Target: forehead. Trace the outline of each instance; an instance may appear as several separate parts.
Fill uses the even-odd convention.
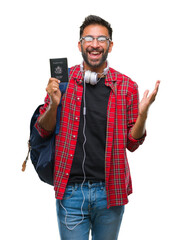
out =
[[[96,36],[104,35],[105,36],[109,36],[108,30],[105,26],[94,24],[95,25],[90,25],[86,27],[85,28],[83,32],[83,36],[89,35]]]

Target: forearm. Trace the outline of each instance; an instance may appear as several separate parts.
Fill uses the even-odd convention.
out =
[[[60,81],[58,79],[54,78],[50,78],[47,86],[46,90],[48,94],[47,96],[49,96],[49,100],[46,111],[39,117],[38,121],[38,125],[43,129],[50,132],[54,131],[56,124],[57,108],[60,102],[61,98],[61,93],[59,89],[59,85]]]
[[[148,96],[149,90],[146,90],[144,93],[143,99],[141,101],[139,105],[139,114],[137,120],[132,129],[131,134],[134,139],[138,139],[142,138],[142,137],[145,133],[145,126],[148,113],[149,108],[150,106],[154,101],[157,94],[160,82],[159,79],[156,83],[155,88],[152,93]]]
[[[143,137],[145,133],[146,129],[145,127],[146,123],[147,115],[138,115],[138,117],[131,131],[131,136],[135,139],[139,139]]]
[[[42,114],[38,120],[38,123],[44,130],[52,132],[53,131],[54,131],[56,124],[57,107],[58,106],[53,106],[51,103],[45,113]]]

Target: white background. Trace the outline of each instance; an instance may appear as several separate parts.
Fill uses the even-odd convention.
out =
[[[54,192],[52,188],[39,180],[30,161],[25,173],[21,173],[21,166],[26,156],[27,150],[27,142],[29,135],[29,124],[31,116],[36,107],[43,102],[45,95],[45,88],[50,75],[49,66],[49,58],[68,57],[69,67],[81,63],[81,55],[77,48],[77,44],[79,37],[79,27],[87,15],[92,14],[98,15],[110,22],[113,28],[113,37],[114,45],[113,50],[109,57],[110,66],[129,76],[138,83],[141,97],[145,89],[153,90],[156,80],[161,80],[161,85],[156,101],[151,108],[147,124],[147,137],[145,142],[136,152],[128,154],[133,182],[134,193],[129,197],[130,201],[126,208],[120,233],[119,239],[130,240],[136,239],[145,240],[152,240],[167,239],[182,240],[181,230],[182,202],[181,185],[182,181],[181,146],[181,87],[182,75],[181,71],[182,49],[181,25],[182,21],[181,8],[181,0],[156,0],[150,1],[146,0],[108,1],[96,0],[88,1],[34,0],[28,1],[24,0],[7,0],[0,4],[0,22],[1,26],[0,49],[0,86],[1,91],[0,98],[1,104],[0,131],[1,135],[0,166],[1,201],[0,206],[0,239],[6,240],[15,239],[40,239],[49,240],[59,239],[56,217]]]

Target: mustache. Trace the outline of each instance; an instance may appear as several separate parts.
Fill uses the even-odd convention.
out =
[[[97,51],[95,52],[103,53],[104,51],[104,49],[100,49],[99,47],[95,48],[91,47],[89,47],[85,50],[88,52]]]

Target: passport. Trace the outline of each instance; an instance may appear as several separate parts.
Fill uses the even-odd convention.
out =
[[[67,58],[57,58],[53,59],[50,59],[50,65],[51,73],[51,77],[59,79],[62,82],[68,82],[68,69]]]

